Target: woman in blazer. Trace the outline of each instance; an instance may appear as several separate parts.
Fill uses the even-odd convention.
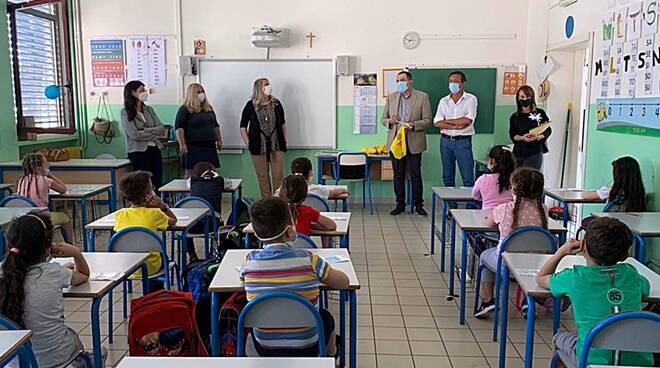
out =
[[[149,95],[142,82],[135,80],[127,83],[124,88],[124,108],[121,112],[121,122],[126,138],[126,149],[128,158],[131,162],[133,170],[142,170],[152,173],[152,183],[156,190],[162,186],[162,158],[161,151],[162,145],[159,139],[164,133],[165,129],[154,110],[149,106],[145,105]]]
[[[271,85],[267,78],[261,78],[254,81],[252,97],[247,103],[243,110],[240,125],[242,139],[249,149],[258,179],[262,198],[273,195],[273,188],[279,188],[282,182],[284,157],[286,150],[287,127],[281,102],[271,95]],[[270,178],[269,170],[272,174],[272,186]]]

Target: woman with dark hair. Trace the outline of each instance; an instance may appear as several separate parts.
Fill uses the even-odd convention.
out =
[[[133,170],[147,171],[151,173],[153,187],[157,190],[162,186],[162,158],[161,151],[162,145],[159,139],[166,130],[154,110],[145,104],[149,95],[142,82],[136,80],[128,82],[125,86],[123,92],[124,102],[124,108],[121,112],[121,122],[126,138],[126,149],[128,158],[131,162]]]
[[[532,87],[526,85],[519,88],[516,95],[517,112],[511,115],[510,120],[509,135],[514,144],[513,154],[519,167],[528,167],[540,170],[543,162],[543,154],[548,152],[546,141],[551,134],[551,128],[546,129],[543,133],[536,135],[529,132],[531,130],[550,121],[545,111],[536,107],[534,91]]]

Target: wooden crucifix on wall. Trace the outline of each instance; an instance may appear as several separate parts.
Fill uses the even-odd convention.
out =
[[[309,32],[306,36],[309,40],[309,48],[312,48],[313,46],[313,39],[317,37],[316,35],[311,32]]]

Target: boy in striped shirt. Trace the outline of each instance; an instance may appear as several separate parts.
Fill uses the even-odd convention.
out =
[[[251,206],[250,215],[255,234],[262,242],[263,249],[250,252],[245,259],[241,275],[244,282],[248,300],[252,300],[262,294],[274,291],[283,291],[296,293],[304,297],[318,307],[319,287],[322,283],[332,289],[346,289],[349,285],[349,278],[342,272],[334,269],[322,258],[306,250],[294,248],[286,243],[295,241],[296,233],[295,226],[286,203],[278,198],[272,197],[259,200]],[[282,329],[254,329],[252,334],[255,347],[261,356],[318,356],[318,341],[316,328],[292,328]],[[326,309],[320,309],[328,355],[332,356],[336,355],[335,336],[335,324],[332,316]]]

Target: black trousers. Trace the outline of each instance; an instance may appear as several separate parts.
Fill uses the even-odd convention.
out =
[[[415,208],[423,208],[423,186],[421,172],[421,165],[422,153],[412,154],[408,151],[406,155],[401,159],[396,159],[390,152],[390,157],[392,158],[394,191],[396,196],[397,208],[405,208],[406,204],[406,168],[408,170],[412,184],[412,195]]]
[[[143,152],[132,152],[128,153],[128,158],[132,164],[133,170],[137,171],[138,170],[147,171],[152,173],[152,183],[156,192],[162,185],[162,181],[163,167],[161,150],[155,146],[149,146],[147,150]]]

